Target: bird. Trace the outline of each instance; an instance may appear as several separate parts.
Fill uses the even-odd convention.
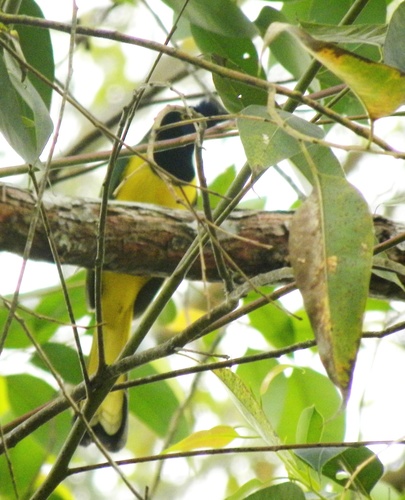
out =
[[[193,160],[194,144],[188,144],[164,150],[152,151],[152,162],[138,156],[119,160],[114,170],[109,196],[115,200],[148,203],[172,208],[185,209],[196,202],[197,190]],[[110,365],[115,362],[129,339],[133,320],[143,314],[161,286],[164,280],[160,278],[144,276],[137,276],[109,271],[103,271],[101,281],[101,298],[103,341],[106,365]],[[108,451],[115,452],[123,448],[127,442],[128,424],[128,395],[126,390],[117,390],[109,393],[103,401],[93,417],[90,424],[96,436]],[[195,132],[194,123],[181,123],[185,120],[190,120],[190,108],[168,105],[157,116],[153,129],[156,133],[152,142],[149,138],[149,146],[156,141],[179,138]],[[213,100],[204,100],[192,108],[194,117],[196,112],[211,119],[207,121],[208,128],[219,122],[214,117],[226,113],[220,104]],[[97,373],[99,361],[97,334],[95,331],[87,366],[89,377]],[[94,280],[94,271],[89,270],[87,274],[87,294],[90,307],[94,309],[95,305]],[[87,446],[94,441],[87,431],[81,441],[81,445]],[[122,375],[117,379],[116,384],[123,383],[126,379],[126,375]],[[150,131],[146,137],[153,137]]]

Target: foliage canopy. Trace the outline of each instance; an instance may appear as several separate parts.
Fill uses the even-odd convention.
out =
[[[78,448],[83,428],[72,427],[72,412],[85,394],[79,344],[86,356],[95,321],[85,305],[84,271],[62,266],[55,251],[53,268],[60,282],[43,290],[40,280],[28,294],[19,289],[1,299],[0,415],[1,419],[0,498],[70,499],[85,493],[90,497],[145,498],[197,498],[200,486],[214,498],[243,499],[365,498],[400,499],[405,484],[384,476],[384,461],[370,444],[402,442],[402,435],[393,437],[377,425],[372,438],[358,429],[348,416],[363,411],[358,395],[369,387],[356,363],[361,352],[372,357],[384,336],[402,329],[401,304],[369,298],[369,280],[376,276],[403,291],[403,264],[391,260],[390,248],[399,244],[398,238],[376,252],[373,219],[377,203],[368,195],[373,173],[364,174],[365,161],[377,158],[382,167],[391,162],[403,169],[405,150],[392,139],[394,126],[403,133],[403,117],[396,111],[405,101],[405,3],[386,0],[301,0],[270,2],[219,0],[107,1],[89,11],[85,5],[60,13],[40,1],[0,2],[0,121],[3,180],[34,191],[38,199],[26,237],[24,262],[29,260],[35,228],[48,220],[41,200],[49,195],[77,197],[96,196],[108,165],[115,165],[121,147],[138,143],[153,123],[153,116],[168,102],[192,105],[204,98],[215,98],[223,104],[229,119],[204,139],[203,153],[196,155],[201,186],[207,173],[210,185],[199,194],[199,235],[151,308],[134,328],[135,333],[121,360],[95,381],[101,399],[121,372],[129,372],[130,434],[125,454],[111,456],[104,450]],[[239,209],[296,210],[289,228],[289,267],[250,277],[219,247],[218,232],[227,231],[226,218]],[[187,283],[187,270],[205,245],[217,248],[218,282]],[[368,326],[377,327],[369,318],[379,318],[375,339],[363,338]],[[99,224],[102,256],[104,215],[101,209]],[[379,215],[393,216],[395,211],[379,205]],[[13,166],[15,153],[25,164]],[[197,127],[196,142],[204,133]]]

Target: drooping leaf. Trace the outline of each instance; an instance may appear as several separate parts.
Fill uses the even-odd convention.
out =
[[[224,447],[240,436],[235,429],[229,426],[221,425],[212,428],[208,430],[204,430],[195,432],[166,450],[165,453],[169,453],[179,451],[190,451],[203,448],[211,448],[218,449]]]
[[[48,111],[40,96],[30,81],[28,77],[23,77],[20,67],[6,52],[0,55],[0,130],[10,145],[27,163],[34,164],[38,161],[40,155],[52,131],[53,127]]]
[[[367,206],[359,192],[344,179],[338,177],[319,175],[319,181],[310,196],[295,214],[291,223],[289,245],[291,261],[297,284],[303,296],[305,307],[314,330],[321,359],[331,379],[342,391],[344,399],[348,397],[354,365],[362,331],[362,320],[368,293],[372,262],[373,240],[373,222]]]
[[[380,460],[372,451],[365,447],[357,448],[330,448],[316,449],[298,450],[294,452],[317,472],[324,475],[344,487],[348,487],[352,490],[359,491],[363,494],[368,495],[382,476],[384,469]]]
[[[279,33],[286,31],[295,36],[314,57],[349,86],[362,102],[370,117],[373,120],[389,115],[405,102],[405,73],[391,66],[366,59],[330,43],[317,40],[300,28],[282,23],[273,23],[267,32],[265,39],[265,45],[269,44]]]
[[[0,129],[3,135],[12,148],[26,160],[34,162],[38,159],[32,144],[32,137],[27,126],[22,118],[22,113],[20,110],[20,104],[18,96],[10,79],[3,55],[0,53],[0,87],[2,90],[0,94]]]

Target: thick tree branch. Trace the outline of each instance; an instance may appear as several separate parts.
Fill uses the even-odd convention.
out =
[[[197,234],[199,225],[194,214],[184,210],[175,211],[147,205],[111,202],[108,212],[108,221],[106,238],[105,269],[139,275],[169,276]],[[235,211],[217,232],[221,249],[244,274],[250,277],[284,267],[289,266],[288,251],[288,227],[293,212]],[[61,262],[88,268],[93,267],[96,253],[96,241],[98,218],[100,211],[100,200],[58,197],[46,197],[44,204]],[[22,254],[31,217],[36,201],[33,193],[0,183],[0,250]],[[405,293],[394,283],[374,277],[371,286],[371,294],[386,298],[405,299]],[[44,228],[39,224],[31,252],[31,259],[52,262],[52,257]],[[375,227],[378,241],[384,241],[404,230],[399,225],[382,217],[375,217]],[[204,249],[205,278],[211,281],[219,280],[211,245]],[[394,261],[405,266],[405,250],[397,246],[386,253]],[[201,280],[201,260],[191,268],[188,279]],[[405,277],[399,277],[405,283]]]

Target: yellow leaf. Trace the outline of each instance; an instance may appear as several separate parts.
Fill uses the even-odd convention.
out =
[[[234,428],[227,426],[221,425],[212,428],[208,430],[198,431],[194,433],[167,449],[164,453],[177,452],[184,452],[204,448],[213,448],[215,449],[222,448],[240,436],[235,430]]]
[[[188,308],[180,310],[173,321],[164,327],[169,333],[173,335],[182,331],[205,314],[207,312],[198,308],[188,307]]]
[[[4,377],[0,377],[0,415],[5,415],[10,409],[10,405],[8,396],[6,380]]]
[[[384,116],[390,115],[405,103],[405,74],[396,68],[364,58],[330,43],[317,40],[300,28],[283,23],[272,23],[265,36],[265,43],[266,47],[281,31],[286,31],[295,37],[309,53],[349,86],[363,104],[369,115],[371,120],[375,120]]]

